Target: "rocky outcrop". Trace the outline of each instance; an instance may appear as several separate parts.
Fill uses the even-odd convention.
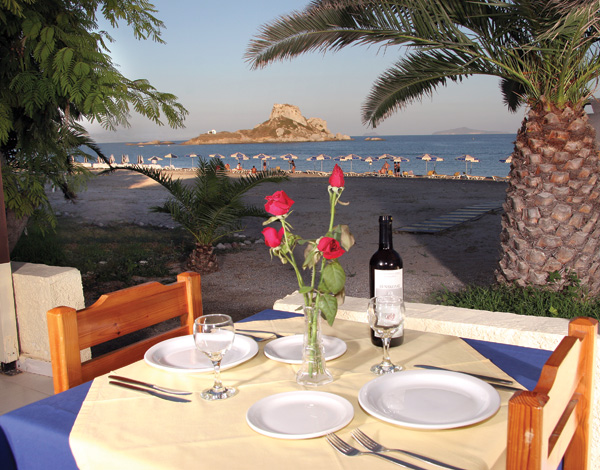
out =
[[[319,118],[305,118],[301,113],[298,107],[287,104],[274,104],[269,120],[268,120],[248,130],[240,130],[233,132],[219,132],[215,134],[204,134],[183,143],[183,145],[218,144],[245,143],[270,143],[293,142],[315,142],[345,140],[353,140],[349,136],[338,133],[334,135],[328,130],[326,121]]]

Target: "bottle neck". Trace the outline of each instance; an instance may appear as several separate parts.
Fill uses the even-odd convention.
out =
[[[392,234],[392,222],[391,218],[380,218],[379,243],[379,250],[389,250],[393,249]]]

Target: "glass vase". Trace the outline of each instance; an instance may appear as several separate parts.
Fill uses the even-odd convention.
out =
[[[333,375],[327,370],[321,333],[321,313],[319,309],[304,306],[304,318],[305,324],[303,344],[303,360],[302,365],[296,375],[296,380],[298,384],[306,386],[319,386],[327,384],[333,381]]]

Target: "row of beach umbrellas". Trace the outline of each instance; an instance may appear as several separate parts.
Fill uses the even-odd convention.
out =
[[[327,160],[340,161],[340,162],[349,161],[352,172],[352,161],[362,161],[367,162],[371,166],[374,161],[388,160],[399,163],[410,162],[408,158],[401,156],[396,156],[389,154],[384,154],[377,157],[361,157],[355,154],[333,157],[323,154],[308,157],[306,161],[321,161],[321,170],[323,170],[323,161]],[[258,159],[263,161],[272,160],[277,160],[277,157],[272,156],[261,153],[250,157],[240,152],[236,152],[229,156],[239,161],[254,159]],[[444,161],[444,158],[426,153],[415,158],[425,161],[426,166],[425,171],[428,172],[428,163],[433,161],[435,170],[437,162]],[[480,163],[480,160],[470,155],[466,154],[455,158],[456,160],[465,162],[465,173],[468,173],[469,163],[472,171],[472,163]],[[149,159],[149,162],[155,164],[164,158],[171,160],[179,157],[169,152],[163,158],[154,156]],[[288,153],[278,158],[289,161],[298,159],[298,156]],[[129,159],[128,155],[122,155],[121,162],[123,164],[129,163]],[[209,157],[224,159],[227,157],[220,154],[210,154]],[[144,157],[140,155],[137,158],[137,164],[144,164]],[[499,161],[511,164],[512,159],[510,155],[508,158]],[[194,154],[189,154],[185,157],[196,158],[200,155]],[[115,163],[114,155],[111,155],[109,160],[111,164]]]

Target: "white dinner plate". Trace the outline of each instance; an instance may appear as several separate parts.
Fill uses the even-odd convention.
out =
[[[500,398],[498,392],[489,384],[471,376],[455,372],[426,370],[422,371],[412,370],[383,375],[365,384],[359,392],[359,403],[366,412],[383,421],[411,428],[426,429],[447,429],[465,426],[485,420],[495,414],[500,406]]]
[[[149,365],[168,371],[190,373],[213,372],[213,365],[206,355],[196,349],[192,334],[166,340],[155,345],[146,351],[144,359]],[[221,370],[228,369],[247,361],[256,355],[258,351],[258,345],[256,341],[248,337],[236,334],[234,340],[232,348],[222,357]]]
[[[303,334],[289,336],[283,337],[271,341],[265,345],[264,352],[267,357],[276,361],[292,364],[302,364]],[[325,360],[329,361],[341,356],[346,352],[347,346],[345,342],[339,338],[323,335],[322,338],[325,356]]]
[[[281,393],[269,396],[258,401],[249,408],[246,416],[247,422],[252,429],[266,436],[283,439],[306,439],[322,436],[340,429],[347,425],[353,418],[354,410],[350,402],[344,398],[331,393],[312,391],[295,391]]]

